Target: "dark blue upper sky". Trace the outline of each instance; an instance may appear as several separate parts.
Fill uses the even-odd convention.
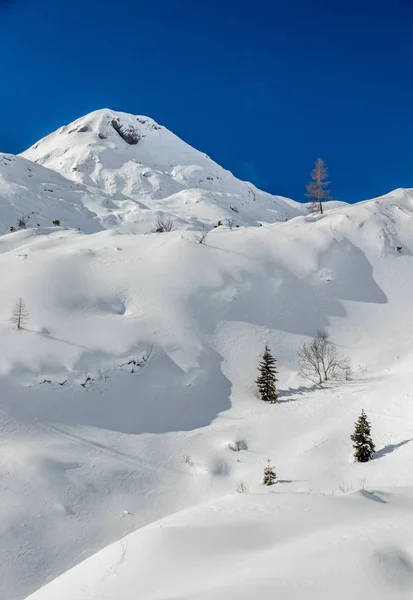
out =
[[[371,197],[401,186],[413,187],[413,0],[157,0],[0,0],[0,66],[2,86],[0,96],[0,151],[17,153],[58,127],[90,111],[104,107],[150,116],[242,178],[250,180],[263,189],[301,200],[314,160],[320,155],[329,166],[334,198],[350,201]]]

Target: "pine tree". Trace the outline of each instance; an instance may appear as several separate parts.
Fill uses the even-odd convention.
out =
[[[371,437],[371,426],[363,409],[356,423],[354,433],[350,436],[352,441],[353,441],[354,455],[358,462],[368,462],[374,457],[375,447]]]
[[[271,403],[276,403],[277,401],[276,381],[277,382],[276,376],[277,372],[275,366],[276,361],[271,354],[267,345],[266,344],[262,360],[259,364],[259,370],[260,374],[256,381],[259,393],[262,400]]]
[[[319,157],[316,162],[313,170],[311,173],[312,181],[306,187],[307,191],[306,196],[312,200],[309,209],[310,213],[318,213],[323,214],[323,209],[322,202],[331,199],[330,194],[330,190],[327,188],[330,182],[326,180],[328,176],[328,171],[323,160]]]
[[[12,315],[10,320],[16,327],[16,329],[21,330],[28,320],[29,314],[23,301],[21,297],[13,308]]]
[[[272,467],[270,458],[267,461],[267,465],[264,469],[264,473],[263,484],[269,486],[273,485],[277,482],[276,473],[274,467]]]

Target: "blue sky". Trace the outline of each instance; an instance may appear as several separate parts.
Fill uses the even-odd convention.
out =
[[[0,151],[17,153],[58,127],[90,111],[104,107],[150,116],[242,178],[249,179],[263,189],[304,201],[305,185],[316,157],[323,157],[329,167],[334,198],[352,202],[387,192],[395,187],[413,187],[413,0],[211,0],[204,2],[197,0],[119,0],[115,3],[99,0],[0,0],[0,69],[2,85],[0,97]]]

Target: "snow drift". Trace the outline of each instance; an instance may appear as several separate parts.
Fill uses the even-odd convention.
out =
[[[410,598],[413,586],[412,507],[413,491],[389,489],[377,492],[364,491],[337,498],[299,494],[293,495],[275,494],[231,497],[164,519],[125,538],[104,550],[33,595],[29,600],[133,600],[137,598],[195,598],[201,600],[236,598],[248,600],[255,595],[265,600],[280,596],[296,600],[304,598],[336,598],[340,600],[373,596],[378,600],[393,598]]]

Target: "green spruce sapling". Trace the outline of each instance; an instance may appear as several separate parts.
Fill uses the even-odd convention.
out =
[[[259,393],[262,400],[271,403],[276,403],[278,397],[276,387],[277,378],[276,377],[277,372],[275,366],[276,361],[272,355],[267,345],[266,345],[262,359],[259,364],[259,375],[256,382]]]
[[[371,437],[371,426],[363,409],[356,423],[354,432],[350,437],[353,442],[354,454],[355,457],[358,462],[368,462],[374,457],[375,447]]]
[[[276,473],[274,467],[272,467],[270,459],[267,459],[267,465],[264,469],[264,473],[263,484],[267,486],[269,486],[274,485],[277,481]]]

